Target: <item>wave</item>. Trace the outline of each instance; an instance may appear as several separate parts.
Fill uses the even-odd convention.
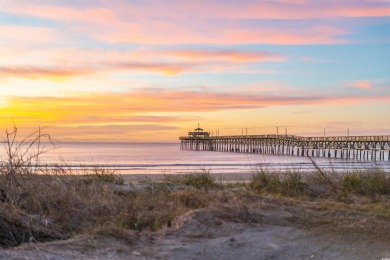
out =
[[[310,162],[294,162],[290,163],[286,162],[278,163],[272,162],[274,163],[171,163],[173,164],[165,163],[130,164],[126,163],[125,164],[111,163],[72,163],[61,164],[55,163],[50,163],[34,165],[31,167],[45,167],[52,168],[59,167],[75,169],[90,169],[102,167],[104,168],[127,169],[163,168],[196,168],[200,169],[223,168],[250,168],[257,169],[266,168],[298,170],[301,169],[311,169],[316,167]],[[390,164],[383,162],[374,162],[370,161],[364,162],[343,162],[345,161],[337,162],[320,162],[315,164],[320,168],[327,169],[364,169],[376,167],[386,169],[390,169]]]

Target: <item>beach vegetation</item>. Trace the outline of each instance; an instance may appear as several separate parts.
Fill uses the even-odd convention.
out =
[[[291,197],[297,196],[320,197],[343,198],[354,196],[364,196],[375,199],[379,196],[390,196],[390,173],[378,168],[351,171],[336,173],[332,171],[310,172],[293,172],[281,173],[269,171],[263,171],[255,172],[248,184],[248,188],[258,193],[271,193]]]
[[[284,196],[294,196],[302,194],[307,190],[307,183],[304,182],[303,177],[299,172],[289,172],[282,174],[278,173],[261,171],[261,172],[253,174],[250,182],[249,183],[249,188],[258,192],[263,192],[278,193]]]
[[[85,175],[87,183],[88,182],[95,182],[93,181],[108,183],[118,184],[120,185],[125,183],[124,178],[120,175],[114,170],[108,168],[104,168],[104,166],[99,166],[101,167],[95,167],[92,169],[86,171],[83,175]]]
[[[36,242],[66,239],[78,234],[111,235],[133,243],[136,239],[136,232],[149,231],[153,232],[165,227],[171,227],[177,218],[190,211],[213,207],[214,213],[232,221],[260,221],[254,210],[259,201],[282,206],[297,202],[297,205],[310,205],[307,215],[326,210],[347,210],[359,212],[374,212],[377,219],[389,217],[390,174],[377,168],[340,174],[324,171],[311,173],[301,172],[288,172],[284,173],[262,170],[255,172],[249,182],[238,181],[237,184],[218,182],[213,174],[206,170],[186,174],[166,175],[157,180],[146,177],[135,183],[127,183],[121,175],[103,167],[90,169],[86,167],[81,173],[65,166],[48,166],[40,163],[39,156],[55,147],[50,136],[42,133],[41,128],[21,141],[16,141],[17,129],[7,131],[3,141],[5,151],[0,159],[0,247],[15,246],[25,242]],[[323,223],[333,221],[330,213],[329,219],[317,220]],[[315,207],[307,201],[315,201]]]
[[[217,182],[215,177],[211,174],[209,170],[203,169],[204,170],[196,171],[191,173],[183,174],[168,175],[164,175],[164,180],[162,181],[166,184],[173,185],[183,185],[193,187],[199,189],[205,189],[205,190],[218,187],[219,185]]]

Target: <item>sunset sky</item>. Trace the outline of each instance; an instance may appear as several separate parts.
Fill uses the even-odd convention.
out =
[[[68,0],[0,0],[0,132],[15,125],[23,131],[28,132],[43,126],[54,138],[63,141],[158,142],[177,142],[179,136],[196,127],[198,123],[206,130],[214,133],[219,129],[220,135],[240,134],[247,126],[248,134],[262,134],[275,133],[278,125],[280,132],[299,135],[322,136],[324,127],[327,135],[346,135],[349,126],[351,135],[390,135],[390,0],[330,0],[206,1],[162,1],[114,0],[110,1]]]

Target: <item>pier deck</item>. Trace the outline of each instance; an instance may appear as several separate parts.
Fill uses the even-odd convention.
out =
[[[193,132],[189,132],[189,136],[180,137],[181,144],[180,148],[183,150],[208,151],[229,152],[266,154],[277,155],[304,156],[310,156],[336,158],[389,161],[390,159],[390,135],[378,136],[342,136],[320,137],[305,137],[293,135],[250,135],[228,136],[212,136],[199,127]]]

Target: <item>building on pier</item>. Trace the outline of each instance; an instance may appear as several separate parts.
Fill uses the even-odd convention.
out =
[[[180,148],[183,150],[208,151],[231,152],[252,153],[278,155],[305,156],[366,160],[390,161],[390,136],[344,136],[322,137],[304,137],[293,135],[251,135],[229,136],[210,136],[210,132],[205,132],[198,126],[193,133],[189,131],[188,136],[180,137],[181,144]]]
[[[198,126],[193,132],[188,132],[188,136],[192,138],[199,138],[203,139],[211,137],[210,136],[210,132],[204,132],[202,128],[201,129],[199,123]]]

